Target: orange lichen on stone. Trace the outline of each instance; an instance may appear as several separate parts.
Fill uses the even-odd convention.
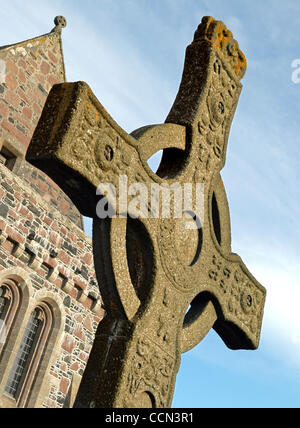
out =
[[[196,32],[195,31],[194,43],[202,39],[209,41],[216,50],[223,55],[223,56],[230,64],[234,72],[239,79],[243,77],[246,71],[247,63],[245,56],[239,48],[237,41],[233,39],[232,33],[225,25],[222,21],[218,21],[211,17],[204,17]]]

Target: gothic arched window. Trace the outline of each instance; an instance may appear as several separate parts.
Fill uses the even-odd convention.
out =
[[[44,353],[47,342],[47,339],[51,330],[53,318],[52,313],[49,307],[46,303],[40,303],[32,312],[28,322],[12,368],[9,375],[5,388],[5,394],[16,401],[17,407],[24,407],[30,392],[34,380],[37,375],[39,365]]]
[[[15,281],[7,279],[1,284],[0,289],[0,356],[5,344],[12,325],[20,302],[20,292],[18,287]]]

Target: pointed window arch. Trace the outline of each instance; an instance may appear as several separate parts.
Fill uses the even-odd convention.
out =
[[[49,306],[45,303],[40,303],[32,312],[29,319],[13,365],[7,380],[5,388],[5,393],[9,398],[13,399],[18,407],[25,407],[34,380],[37,374],[40,362],[45,350],[53,322],[52,312]]]
[[[4,348],[10,331],[16,316],[19,307],[20,301],[20,290],[16,282],[10,279],[6,279],[0,286],[0,358]]]

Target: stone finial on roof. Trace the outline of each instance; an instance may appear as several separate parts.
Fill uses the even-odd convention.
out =
[[[52,31],[53,32],[60,31],[67,26],[67,22],[65,17],[61,16],[56,16],[54,20],[55,26]]]

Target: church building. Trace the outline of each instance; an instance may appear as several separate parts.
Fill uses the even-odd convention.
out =
[[[104,314],[103,305],[95,277],[91,238],[84,233],[82,216],[71,201],[52,180],[25,160],[25,155],[49,92],[54,84],[66,81],[61,34],[66,23],[64,17],[56,17],[55,28],[49,33],[17,44],[0,47],[0,269],[0,408],[72,408],[92,346],[96,329]]]

